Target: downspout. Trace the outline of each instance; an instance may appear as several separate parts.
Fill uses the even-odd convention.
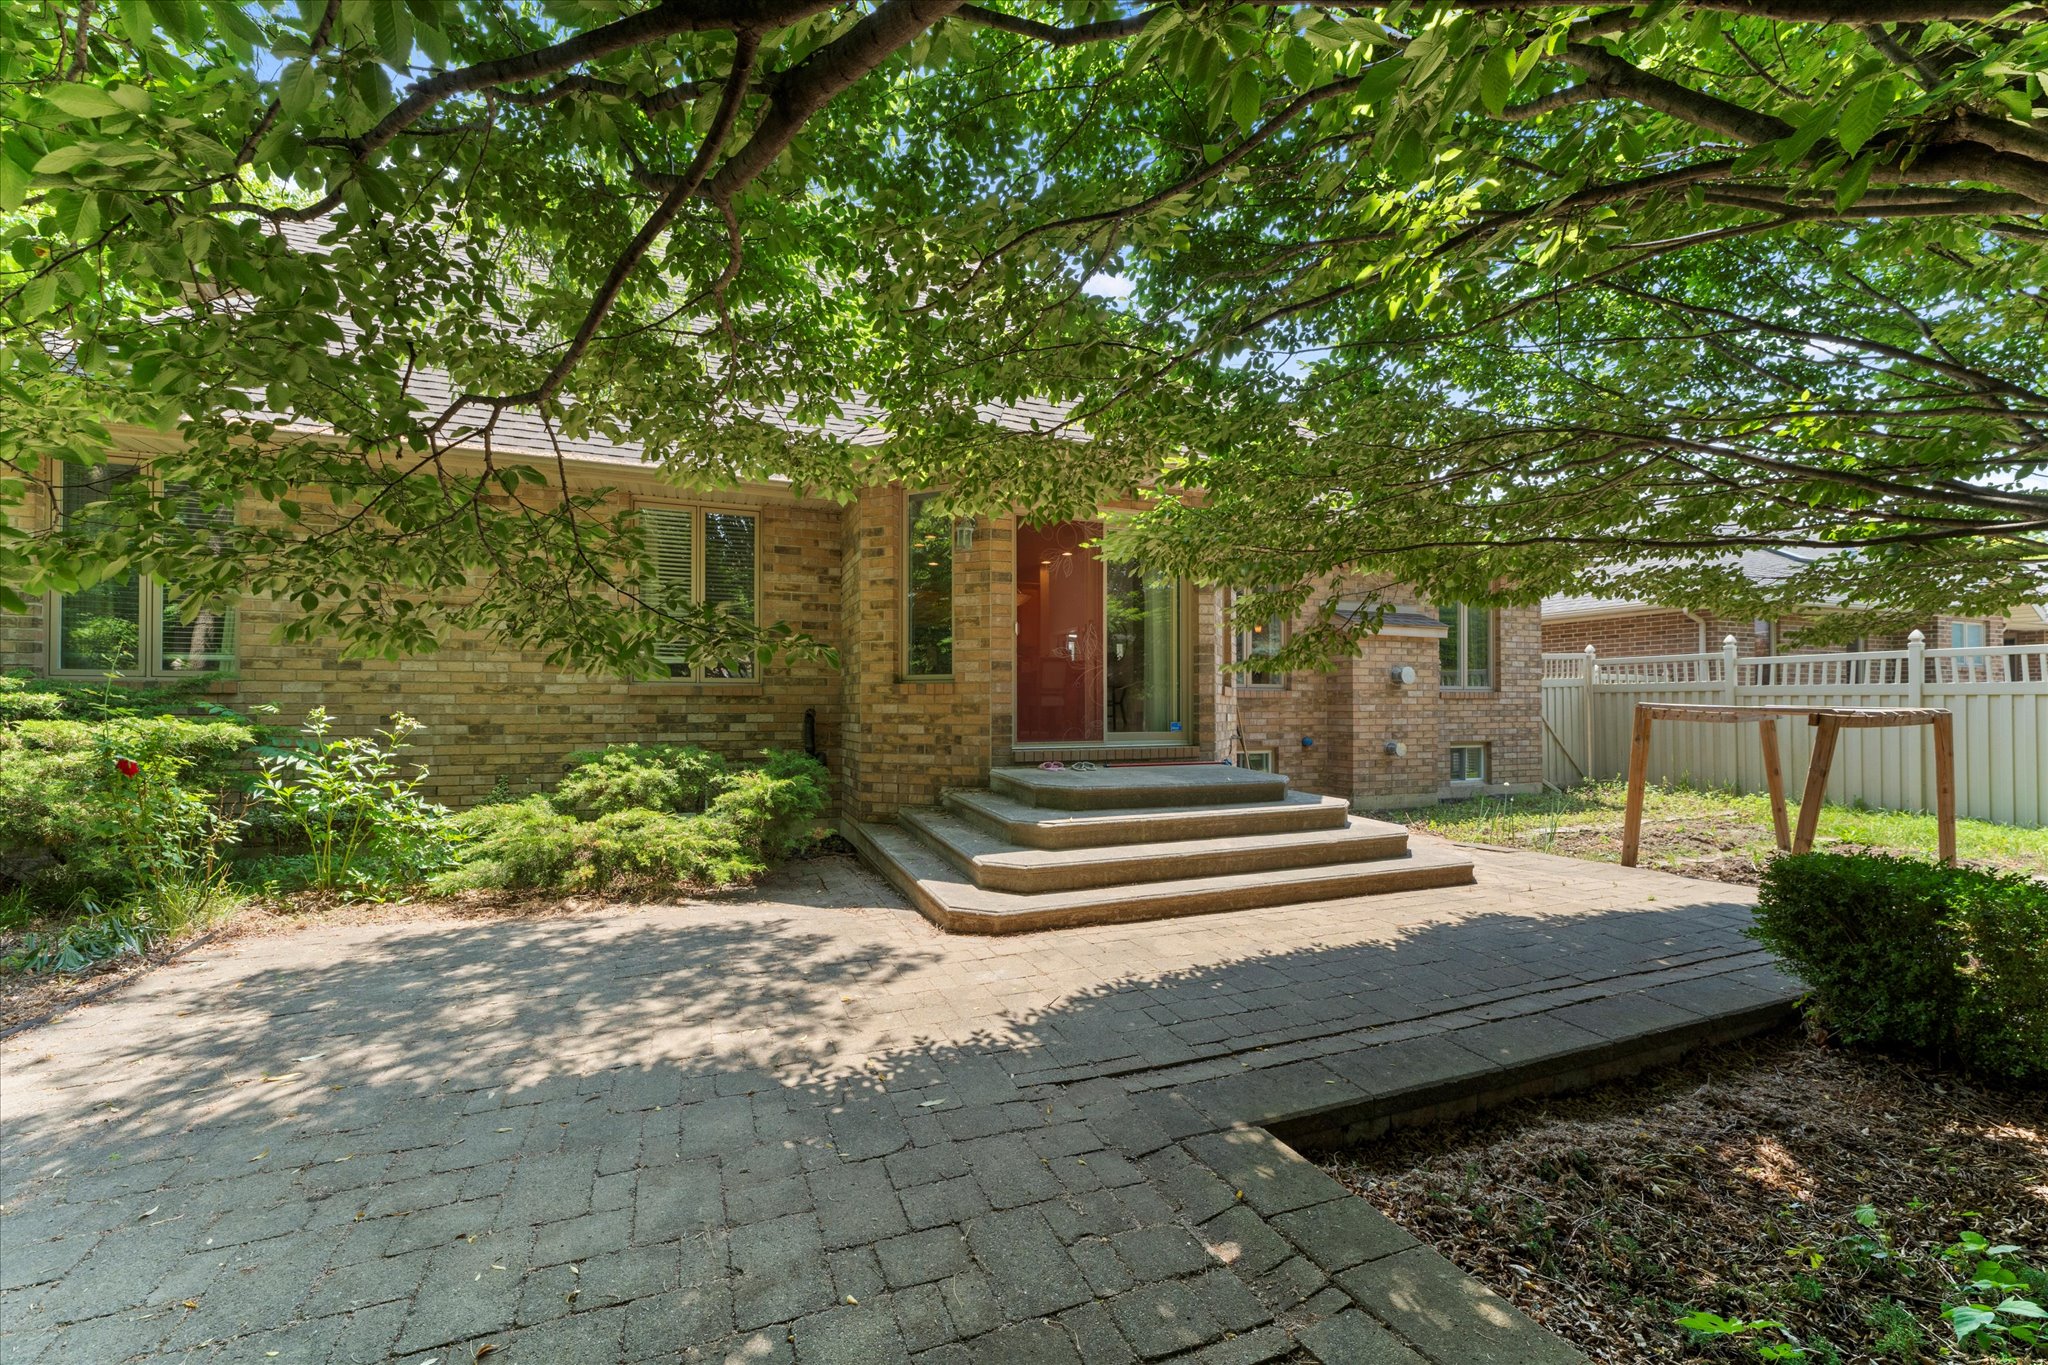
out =
[[[1688,609],[1680,609],[1683,615],[1694,622],[1698,630],[1698,636],[1697,653],[1704,654],[1708,652],[1708,626],[1706,620],[1694,612]]]

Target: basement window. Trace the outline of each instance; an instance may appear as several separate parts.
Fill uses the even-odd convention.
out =
[[[1451,745],[1449,749],[1450,771],[1450,781],[1454,783],[1477,784],[1487,782],[1488,761],[1487,748],[1484,744]]]
[[[1274,765],[1275,753],[1270,749],[1240,751],[1236,765],[1250,771],[1271,773],[1275,770]]]

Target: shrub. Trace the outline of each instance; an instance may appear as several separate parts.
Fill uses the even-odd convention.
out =
[[[1953,1059],[1985,1075],[2021,1080],[2048,1077],[2048,886],[2021,875],[2002,875],[1891,856],[1818,853],[1774,859],[1761,886],[1753,935],[1787,961],[1813,989],[1818,1016],[1843,1040],[1909,1049]]]
[[[630,744],[572,754],[570,773],[558,784],[555,797],[558,807],[587,819],[633,809],[691,813],[701,812],[726,782],[730,769],[722,757],[694,746]]]
[[[390,727],[369,738],[329,738],[332,722],[324,707],[308,712],[300,747],[261,758],[262,773],[255,790],[259,802],[304,840],[310,859],[308,885],[314,889],[376,894],[413,884],[451,864],[451,833],[446,810],[418,795],[427,770],[419,766],[409,778],[400,775],[397,755],[419,724],[400,714],[392,715]]]
[[[727,824],[742,844],[758,853],[763,862],[775,862],[809,844],[813,829],[828,800],[828,773],[821,761],[801,752],[768,750],[760,767],[736,773],[706,811],[707,818]]]
[[[584,826],[574,816],[558,812],[545,796],[532,796],[520,801],[474,807],[453,817],[456,866],[432,878],[430,889],[442,893],[476,889],[562,888],[573,885],[580,878]]]
[[[237,787],[236,762],[256,739],[255,731],[238,721],[165,717],[115,717],[91,723],[74,720],[28,720],[0,731],[0,883],[24,887],[35,901],[54,910],[91,900],[109,904],[150,882],[210,867],[235,826],[222,811],[223,793]]]
[[[0,675],[0,724],[24,720],[45,720],[61,718],[65,713],[64,699],[60,694],[33,686],[29,680],[14,675]]]
[[[454,818],[459,837],[458,866],[431,881],[435,892],[490,888],[595,888],[635,882],[720,886],[754,876],[806,843],[825,803],[827,774],[822,764],[803,754],[770,752],[759,768],[733,770],[713,754],[680,746],[629,745],[587,755],[553,796],[476,807]],[[688,809],[701,794],[716,791],[701,814]],[[574,812],[600,810],[594,819],[580,820]]]
[[[723,821],[705,817],[682,816],[656,810],[627,810],[610,813],[587,826],[587,844],[593,880],[602,885],[634,880],[725,885],[763,872],[764,866]]]

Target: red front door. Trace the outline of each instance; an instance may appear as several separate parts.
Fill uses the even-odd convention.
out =
[[[1038,526],[1019,526],[1017,538],[1017,603],[1016,740],[1021,743],[1101,741],[1104,736],[1104,667],[1105,603],[1103,566],[1095,550],[1085,545],[1101,535],[1101,522],[1070,521]]]

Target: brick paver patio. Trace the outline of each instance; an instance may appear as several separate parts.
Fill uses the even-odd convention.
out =
[[[801,863],[747,898],[566,918],[337,927],[209,949],[4,1047],[0,1358],[13,1365],[153,1359],[277,1362],[927,1362],[1324,1361],[1406,1365],[1578,1359],[1253,1124],[1372,1126],[1378,1117],[1629,1065],[1644,1047],[1674,1048],[1782,1011],[1792,987],[1744,937],[1746,890],[1528,854],[1487,854],[1474,887],[997,940],[942,935],[849,860]]]

